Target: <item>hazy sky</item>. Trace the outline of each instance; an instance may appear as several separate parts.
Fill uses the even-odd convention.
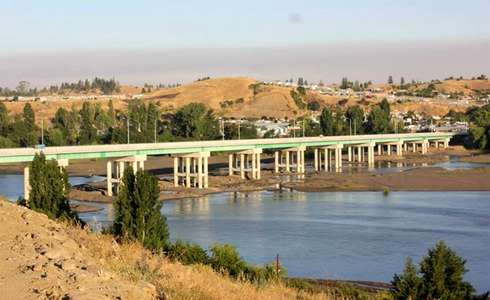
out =
[[[269,80],[303,76],[312,81],[338,82],[342,76],[363,80],[384,81],[389,74],[408,78],[425,79],[449,75],[490,73],[490,0],[381,1],[328,1],[324,0],[282,1],[223,1],[219,0],[143,1],[76,0],[64,1],[45,0],[41,1],[0,0],[0,86],[14,86],[20,80],[28,80],[36,86],[62,81],[97,76],[113,76],[125,83],[162,82],[189,81],[201,76],[243,75]]]

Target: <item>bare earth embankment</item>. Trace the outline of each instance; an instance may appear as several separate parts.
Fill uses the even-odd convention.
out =
[[[219,274],[204,266],[186,266],[170,261],[163,256],[151,254],[137,244],[117,244],[110,236],[92,233],[75,226],[59,223],[49,219],[43,215],[0,199],[0,220],[2,227],[0,234],[0,287],[2,299],[194,299],[335,299],[329,291],[312,294],[285,287],[282,283],[274,283],[258,288],[250,283],[234,280]]]

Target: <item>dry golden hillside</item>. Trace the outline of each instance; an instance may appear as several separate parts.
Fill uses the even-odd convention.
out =
[[[186,266],[170,261],[164,256],[151,254],[138,244],[118,244],[110,236],[92,233],[74,226],[59,223],[49,219],[44,215],[5,201],[0,198],[0,219],[2,226],[0,233],[0,287],[2,299],[201,299],[306,299],[349,299],[329,290],[313,294],[288,288],[280,283],[272,283],[260,288],[248,282],[238,281],[217,273],[207,266]]]
[[[474,90],[490,90],[490,80],[446,80],[437,85],[436,83],[436,88],[439,92],[446,93],[462,92],[467,95],[472,94]]]
[[[146,99],[159,100],[160,106],[172,109],[176,109],[184,105],[194,102],[202,103],[211,108],[220,114],[227,116],[240,117],[259,117],[264,116],[281,117],[291,117],[300,112],[290,95],[290,88],[273,86],[261,85],[255,96],[250,86],[258,82],[254,79],[242,77],[235,78],[219,78],[196,82],[175,88],[169,89],[159,90],[146,97]]]

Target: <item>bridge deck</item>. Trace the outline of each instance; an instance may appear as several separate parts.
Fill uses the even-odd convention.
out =
[[[352,145],[368,143],[384,143],[404,141],[404,142],[430,140],[444,140],[452,137],[454,133],[409,133],[407,134],[390,134],[368,135],[344,136],[314,137],[288,138],[257,139],[241,140],[226,140],[158,143],[138,144],[99,145],[81,146],[45,147],[42,151],[48,159],[71,159],[110,158],[139,155],[183,154],[197,152],[215,152],[238,151],[250,149],[274,149],[300,147],[319,147],[340,144],[347,145],[352,144]],[[40,149],[30,148],[10,148],[6,149],[0,149],[0,163],[6,163],[27,162],[32,161],[35,154],[41,151]]]

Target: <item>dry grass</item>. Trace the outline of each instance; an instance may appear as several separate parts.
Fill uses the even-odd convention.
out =
[[[165,256],[153,255],[136,243],[119,245],[109,236],[90,233],[78,228],[68,227],[69,234],[79,243],[85,247],[86,253],[99,260],[101,264],[112,272],[121,276],[125,279],[142,285],[149,284],[156,287],[156,293],[160,295],[164,294],[169,299],[285,299],[313,299],[337,300],[349,299],[329,291],[318,293],[310,293],[286,287],[281,283],[272,283],[262,287],[258,287],[246,281],[235,280],[215,272],[209,267],[200,265],[192,266],[186,266],[170,261]]]

